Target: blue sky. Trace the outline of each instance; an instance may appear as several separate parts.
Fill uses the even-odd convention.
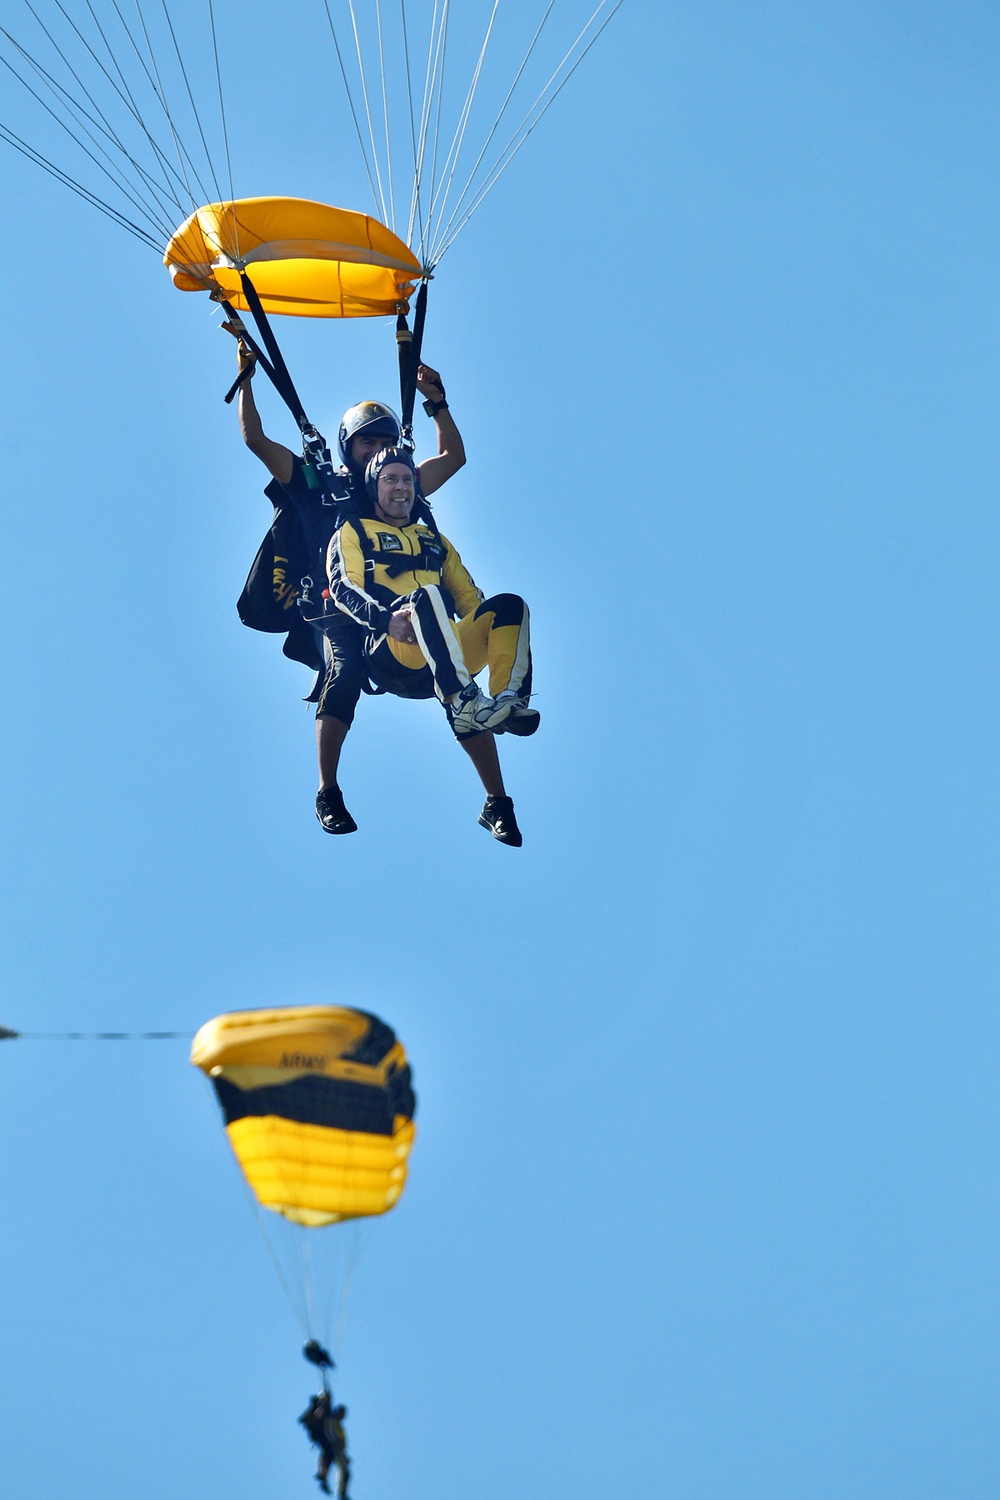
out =
[[[317,828],[308,676],[238,622],[233,605],[268,516],[260,471],[221,401],[234,359],[201,298],[179,296],[154,255],[8,150],[0,421],[8,477],[2,649],[2,1022],[26,1030],[193,1029],[226,1008],[318,1001],[364,1005],[393,1022],[413,1059],[421,1128],[405,1199],[366,1241],[349,1308],[340,1370],[360,1497],[624,1496],[676,1500],[994,1497],[998,1486],[996,880],[997,69],[1000,16],[989,4],[627,4],[438,271],[425,351],[443,371],[470,462],[439,496],[438,517],[487,591],[519,590],[532,606],[541,733],[502,749],[526,844],[502,849],[477,827],[478,785],[432,704],[363,703],[341,776],[360,832],[335,842]],[[297,1416],[311,1388],[295,1325],[259,1239],[204,1079],[187,1065],[185,1044],[19,1042],[0,1047],[0,1445],[12,1494],[271,1500],[315,1492]],[[287,192],[367,208],[355,149],[332,105],[337,83],[306,0],[226,34],[239,193]],[[285,345],[308,408],[328,432],[351,401],[394,392],[390,329],[288,322]],[[268,431],[293,441],[279,405],[262,397]],[[25,108],[4,84],[0,120]]]

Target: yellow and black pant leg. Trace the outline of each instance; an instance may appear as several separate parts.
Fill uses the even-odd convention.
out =
[[[513,594],[500,594],[487,599],[471,614],[462,618],[455,626],[469,673],[474,677],[485,665],[489,665],[489,693],[493,697],[508,689],[525,696],[530,695],[532,674],[529,611],[523,599]]]
[[[437,695],[442,701],[449,699],[468,685],[471,679],[457,628],[450,617],[439,588],[433,584],[418,589],[411,597],[412,609],[411,621],[420,650],[432,673]]]

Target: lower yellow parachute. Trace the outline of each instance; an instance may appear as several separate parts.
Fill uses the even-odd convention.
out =
[[[379,1215],[394,1207],[405,1186],[408,1156],[415,1134],[413,1119],[416,1103],[405,1053],[390,1027],[371,1014],[346,1007],[312,1006],[254,1010],[225,1014],[205,1023],[194,1039],[190,1061],[211,1077],[224,1115],[227,1134],[242,1171],[260,1204],[294,1223],[310,1228],[364,1216]]]
[[[393,315],[405,309],[422,270],[411,249],[380,221],[368,215],[298,198],[261,197],[208,204],[196,210],[174,233],[163,256],[176,286],[183,291],[217,291],[234,307],[247,311],[239,272],[248,272],[265,312],[314,317],[347,317]]]

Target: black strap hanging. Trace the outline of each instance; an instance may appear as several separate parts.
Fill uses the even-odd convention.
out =
[[[301,402],[259,297],[247,273],[241,270],[239,274],[243,291],[247,304],[270,358],[272,368],[267,372],[275,387],[294,417],[303,435],[313,430]]]
[[[426,316],[427,294],[427,282],[423,281],[417,295],[412,336],[409,332],[404,316],[397,319],[397,339],[400,373],[401,427],[403,445],[411,450],[414,446],[412,433],[418,369],[421,361],[422,342]]]
[[[267,351],[266,355],[247,330],[244,323],[228,301],[220,296],[216,298],[225,311],[233,326],[231,330],[245,341],[296,421],[303,439],[304,458],[315,474],[317,486],[325,491],[330,489],[334,476],[332,458],[325,440],[310,421],[303,407],[256,289],[245,271],[240,271],[241,285],[246,302]],[[239,374],[225,398],[228,404],[252,371],[250,365]]]

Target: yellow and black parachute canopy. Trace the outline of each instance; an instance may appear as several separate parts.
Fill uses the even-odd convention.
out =
[[[227,1013],[206,1023],[195,1036],[190,1060],[211,1078],[224,1115],[227,1134],[242,1170],[259,1203],[295,1223],[312,1228],[355,1217],[383,1214],[394,1206],[405,1186],[407,1159],[414,1137],[415,1098],[405,1053],[391,1028],[371,1014],[346,1007],[308,1006]]]
[[[208,204],[194,211],[173,235],[163,256],[176,286],[183,291],[218,291],[233,307],[247,311],[239,273],[248,273],[266,313],[319,317],[353,317],[393,315],[406,310],[415,282],[422,274],[420,264],[406,244],[380,222],[368,215],[298,198],[263,197]]]

